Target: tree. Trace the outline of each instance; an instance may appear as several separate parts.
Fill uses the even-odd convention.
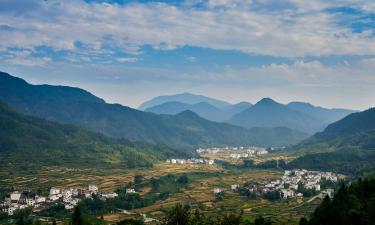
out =
[[[167,215],[162,224],[165,225],[189,225],[191,209],[190,206],[187,205],[183,206],[181,204],[177,204]]]
[[[260,216],[256,218],[254,224],[257,225],[270,225],[272,224],[270,220],[269,219],[265,219],[261,216]]]
[[[82,225],[84,224],[83,219],[83,217],[80,207],[76,206],[78,207],[75,207],[72,217],[72,225]]]
[[[305,218],[301,218],[299,224],[300,225],[309,225],[309,223],[307,219]]]
[[[143,176],[141,175],[135,175],[134,180],[134,184],[136,185],[140,185],[143,181]]]
[[[187,176],[185,175],[183,175],[179,177],[177,181],[178,183],[183,184],[187,184],[189,181]]]
[[[17,220],[16,221],[17,225],[22,225],[26,224],[29,217],[32,211],[32,209],[30,208],[26,208],[24,209],[19,209],[15,210],[13,217]]]
[[[230,215],[225,215],[219,224],[222,225],[240,225],[241,223],[241,216],[237,216],[232,214]]]
[[[116,225],[144,225],[145,223],[143,221],[131,219],[126,219],[124,220],[123,220],[119,222],[116,223]]]

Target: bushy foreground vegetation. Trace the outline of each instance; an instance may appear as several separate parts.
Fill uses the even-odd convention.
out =
[[[300,224],[301,225],[371,225],[375,224],[375,180],[359,180],[359,181],[349,186],[343,185],[338,191],[333,199],[326,197],[321,204],[315,211],[309,220],[305,218],[301,219]]]

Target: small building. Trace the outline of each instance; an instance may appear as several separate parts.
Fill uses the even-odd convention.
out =
[[[114,198],[118,197],[118,194],[116,193],[104,193],[100,195],[104,198]]]
[[[51,188],[50,191],[50,195],[57,195],[61,193],[61,190],[56,188]]]
[[[231,185],[231,190],[234,191],[238,189],[239,187],[239,185],[238,184],[235,184]]]
[[[11,203],[18,203],[18,201],[19,201],[21,197],[21,193],[17,191],[16,191],[12,193],[11,192],[10,197]]]
[[[223,191],[219,188],[214,188],[213,191],[214,194],[218,194],[222,192]]]
[[[89,188],[89,192],[95,194],[97,194],[99,189],[97,185],[90,184],[88,187]]]
[[[135,189],[131,188],[127,188],[126,191],[127,194],[132,194],[136,193]]]

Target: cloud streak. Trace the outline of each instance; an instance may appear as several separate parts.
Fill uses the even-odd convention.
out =
[[[29,49],[33,50],[37,47],[44,46],[50,47],[55,51],[82,51],[80,45],[84,45],[87,51],[95,51],[101,54],[118,51],[133,54],[141,54],[140,50],[141,46],[150,45],[157,49],[169,50],[182,46],[195,46],[223,50],[233,50],[255,54],[288,57],[319,56],[334,55],[375,55],[375,43],[374,31],[371,27],[361,32],[353,32],[350,27],[340,26],[336,21],[339,15],[326,12],[331,6],[347,6],[356,7],[360,5],[362,10],[373,11],[373,4],[369,1],[324,1],[290,0],[281,2],[274,0],[261,1],[255,0],[216,0],[204,1],[200,7],[181,5],[172,5],[164,3],[134,3],[123,5],[103,3],[89,3],[74,0],[58,1],[53,0],[47,1],[27,0],[27,5],[19,4],[8,0],[1,3],[0,27],[7,28],[0,30],[0,50],[5,51],[12,48]]]

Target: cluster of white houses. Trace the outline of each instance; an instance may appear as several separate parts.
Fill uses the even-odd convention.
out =
[[[321,184],[322,180],[331,181],[329,182],[336,183],[338,180],[338,175],[331,172],[310,171],[306,170],[287,170],[281,178],[273,181],[267,182],[262,182],[258,184],[247,187],[250,191],[257,195],[261,195],[272,191],[276,191],[280,192],[282,198],[286,199],[289,198],[302,198],[303,194],[298,191],[299,185],[303,185],[304,189],[309,190],[314,190],[321,193],[321,198],[328,194],[331,198],[333,195],[333,189],[329,189],[321,190]]]
[[[91,198],[94,194],[99,196],[103,199],[114,198],[119,195],[116,193],[100,193],[97,185],[89,185],[88,187],[70,188],[67,189],[51,188],[48,197],[38,195],[30,191],[25,191],[21,192],[17,191],[12,192],[9,196],[6,197],[4,201],[0,201],[0,207],[1,211],[8,213],[8,215],[13,215],[14,211],[18,209],[32,208],[34,212],[41,211],[39,210],[45,209],[57,203],[65,204],[64,205],[66,209],[73,209],[82,199],[87,198]],[[129,188],[125,191],[128,193],[135,193],[134,189]]]
[[[167,163],[174,164],[206,164],[211,165],[215,164],[215,162],[214,160],[199,158],[192,158],[190,159],[170,159],[166,160]]]
[[[230,147],[220,148],[215,147],[211,148],[200,148],[196,150],[197,153],[202,155],[203,154],[209,154],[214,155],[222,153],[230,153],[226,155],[226,158],[230,158],[237,159],[246,158],[268,154],[268,152],[266,148],[256,147]]]

